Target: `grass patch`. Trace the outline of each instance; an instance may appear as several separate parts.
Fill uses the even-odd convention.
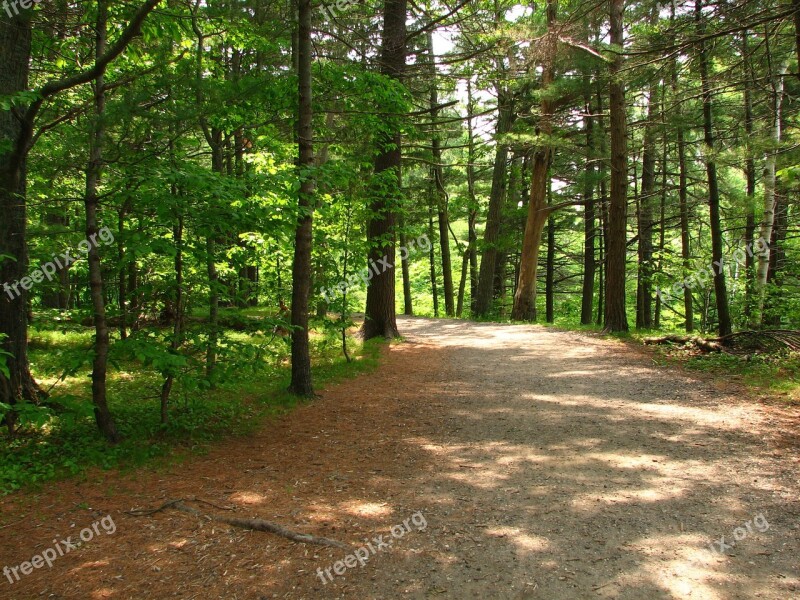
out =
[[[251,364],[227,369],[230,377],[214,389],[197,385],[197,379],[178,378],[172,392],[169,424],[159,423],[159,397],[162,375],[153,367],[133,357],[121,359],[109,370],[108,385],[109,405],[123,439],[119,445],[109,446],[97,431],[92,411],[89,370],[92,331],[81,326],[48,327],[40,323],[39,327],[31,329],[30,358],[34,375],[44,389],[52,389],[50,400],[61,407],[54,410],[31,407],[31,414],[14,439],[6,439],[0,450],[0,495],[51,480],[80,475],[93,468],[130,470],[145,464],[181,460],[192,454],[205,452],[210,444],[225,437],[251,434],[267,420],[290,411],[300,400],[286,392],[290,379],[289,347],[286,338],[233,331],[225,332],[229,345],[235,348],[257,348],[261,351],[243,355],[252,358]],[[315,331],[311,338],[314,384],[317,389],[374,369],[378,364],[382,343],[378,340],[362,343],[356,339],[347,342],[353,361],[349,363],[343,358],[339,339]]]

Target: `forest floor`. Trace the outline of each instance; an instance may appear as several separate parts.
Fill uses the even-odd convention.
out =
[[[0,565],[16,566],[71,536],[73,544],[83,529],[111,514],[115,528],[98,527],[86,543],[10,585],[5,575],[0,581],[0,598],[102,599],[423,598],[507,598],[512,599],[653,598],[800,598],[800,411],[772,402],[753,400],[733,384],[655,364],[647,350],[616,339],[546,328],[404,318],[399,324],[406,341],[387,348],[378,370],[323,390],[319,399],[265,425],[257,434],[216,443],[205,456],[191,456],[169,467],[139,469],[133,472],[93,471],[86,478],[53,482],[0,499]],[[151,516],[132,517],[125,510],[156,507],[178,497],[216,504],[189,503],[203,512],[273,520],[299,532],[329,537],[362,548],[343,573],[347,550],[293,542],[269,533],[247,531],[168,509]]]

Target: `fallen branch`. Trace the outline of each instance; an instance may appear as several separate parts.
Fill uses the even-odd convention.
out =
[[[680,344],[691,344],[706,352],[724,352],[761,351],[768,352],[786,349],[796,352],[800,350],[800,331],[792,330],[762,330],[758,331],[742,331],[716,338],[703,338],[696,336],[669,334],[664,336],[643,338],[643,343],[647,345],[675,343]]]
[[[184,503],[184,499],[169,500],[155,509],[135,509],[126,513],[132,516],[149,516],[170,508],[198,517],[244,529],[271,533],[299,543],[308,543],[350,550],[350,546],[342,542],[328,538],[295,532],[274,522],[258,519],[237,518],[220,515],[209,515]],[[196,499],[192,501],[201,502],[215,506],[208,502]],[[223,510],[232,510],[227,508]]]
[[[723,352],[724,350],[718,339],[706,339],[696,336],[690,336],[669,334],[664,336],[644,338],[643,343],[647,345],[675,343],[682,344],[692,344],[703,351],[710,352]]]

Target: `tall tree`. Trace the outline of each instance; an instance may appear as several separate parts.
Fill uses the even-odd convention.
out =
[[[530,192],[527,215],[520,259],[520,270],[518,283],[514,299],[512,318],[518,320],[534,320],[536,315],[536,285],[539,254],[543,229],[552,210],[547,201],[549,178],[549,171],[552,153],[553,116],[554,106],[551,87],[555,78],[555,61],[558,42],[558,34],[556,30],[556,20],[557,4],[555,0],[548,0],[546,9],[548,34],[541,40],[542,68],[540,111],[539,121],[536,130],[538,141],[532,157]]]
[[[758,311],[760,324],[764,319],[763,314],[770,261],[771,248],[770,244],[773,238],[773,228],[778,198],[776,191],[777,183],[776,169],[777,157],[782,136],[782,108],[784,92],[784,78],[788,65],[784,62],[775,74],[770,77],[771,82],[770,99],[771,135],[771,147],[766,151],[763,185],[764,191],[763,214],[760,227],[760,238],[765,247],[758,255],[757,277]]]
[[[95,329],[94,355],[92,369],[92,393],[95,417],[98,427],[109,442],[116,444],[119,440],[119,434],[107,403],[106,383],[109,346],[109,331],[106,318],[101,259],[97,243],[91,243],[88,255],[89,277]],[[86,188],[84,200],[86,215],[86,232],[87,240],[96,240],[99,232],[98,217],[99,196],[98,187],[103,165],[103,148],[105,132],[105,105],[106,101],[105,78],[105,68],[102,68],[94,82],[94,91],[95,119],[92,125],[89,160],[86,171]],[[108,15],[108,0],[98,0],[96,28],[95,56],[98,61],[106,51]]]
[[[432,31],[429,30],[427,36],[427,47],[431,62],[430,103],[431,112],[432,158],[431,174],[434,181],[434,192],[437,210],[443,281],[443,288],[446,316],[455,316],[454,297],[454,287],[452,275],[452,264],[448,230],[449,226],[448,199],[444,181],[444,173],[440,135],[438,131],[437,122],[439,114],[438,86],[436,64],[436,57],[434,52]]]
[[[720,209],[720,201],[715,152],[715,138],[713,128],[713,98],[709,76],[709,60],[707,46],[704,39],[705,29],[702,0],[695,0],[695,19],[698,37],[699,64],[702,93],[703,125],[705,148],[704,159],[706,165],[712,241],[712,259],[715,264],[714,273],[714,283],[719,335],[723,336],[732,333],[732,327],[729,309],[725,270],[723,266],[723,236]]]
[[[298,106],[297,137],[299,154],[297,164],[300,181],[292,276],[291,335],[292,371],[289,391],[300,396],[312,396],[313,390],[309,341],[309,298],[311,286],[311,270],[313,227],[314,193],[315,185],[313,174],[315,163],[313,147],[313,130],[312,87],[311,0],[297,0],[298,16],[297,66],[298,90]]]
[[[593,302],[596,266],[595,252],[596,224],[594,201],[594,190],[595,186],[594,175],[595,168],[594,135],[594,119],[592,113],[592,106],[588,76],[584,83],[585,87],[584,106],[585,114],[584,119],[586,139],[586,158],[583,177],[584,223],[584,242],[581,313],[581,324],[588,325],[592,323],[593,317]]]
[[[614,332],[628,331],[628,323],[625,305],[626,285],[627,209],[627,189],[628,185],[627,162],[627,132],[624,83],[622,79],[622,51],[624,44],[624,0],[610,0],[610,41],[615,49],[615,55],[609,67],[610,80],[609,87],[610,134],[611,142],[611,162],[610,195],[608,215],[608,233],[606,237],[605,310],[605,329]]]
[[[516,118],[513,95],[498,85],[497,92],[498,111],[495,138],[496,145],[488,212],[484,233],[482,253],[476,294],[474,300],[474,314],[479,317],[485,317],[491,311],[499,251],[498,247],[507,189],[508,144],[503,138],[510,130]]]
[[[399,200],[402,154],[400,129],[396,119],[391,117],[386,120],[385,129],[379,132],[378,153],[375,159],[374,176],[376,180],[369,206],[367,237],[369,245],[368,264],[378,264],[385,260],[393,267],[395,262],[395,239],[396,211]],[[396,322],[395,293],[395,273],[394,268],[381,269],[373,276],[368,285],[365,318],[362,330],[363,339],[379,337],[392,338],[399,335]],[[394,80],[401,81],[405,70],[407,37],[406,16],[408,0],[386,0],[384,4],[382,43],[380,57],[381,73]]]

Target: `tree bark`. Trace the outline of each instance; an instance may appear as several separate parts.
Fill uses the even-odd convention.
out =
[[[595,231],[596,233],[594,198],[594,162],[595,158],[594,145],[594,120],[592,116],[592,105],[590,96],[587,90],[584,103],[587,115],[584,119],[586,138],[586,149],[587,155],[584,170],[583,194],[584,206],[584,244],[582,290],[581,317],[581,325],[588,325],[592,323],[593,317],[593,302],[596,265],[595,258]],[[585,82],[588,88],[588,81]]]
[[[404,306],[404,314],[408,316],[413,316],[413,301],[411,289],[409,262],[408,252],[405,253],[401,253],[401,263],[403,284]],[[402,248],[408,248],[407,236],[403,225],[400,226],[400,243]]]
[[[477,245],[477,235],[475,226],[477,218],[478,204],[475,192],[475,170],[474,165],[476,157],[473,123],[474,109],[472,90],[472,81],[471,76],[467,81],[468,103],[468,154],[467,179],[469,202],[468,228],[470,285],[470,310],[475,313],[475,303],[477,294],[478,280]]]
[[[550,137],[553,131],[553,103],[548,95],[555,76],[554,64],[558,41],[555,29],[556,17],[556,0],[547,0],[547,18],[548,34],[541,43],[544,56],[542,67],[542,98],[540,102],[540,118],[535,134],[544,138],[535,149],[532,160],[529,203],[521,253],[519,278],[514,300],[512,320],[534,320],[536,316],[536,285],[539,251],[543,229],[550,213],[547,203],[547,194],[549,178],[549,170],[552,154]]]
[[[622,63],[621,55],[616,54],[610,66],[609,102],[610,118],[611,159],[610,197],[606,246],[605,303],[605,330],[612,332],[628,331],[626,309],[626,284],[627,210],[627,130],[625,103],[625,94],[621,71]],[[623,24],[624,0],[610,0],[610,42],[620,50],[624,47],[624,31]]]
[[[482,255],[476,293],[474,300],[474,314],[479,317],[486,317],[492,309],[493,292],[495,285],[495,273],[498,256],[498,245],[506,196],[506,171],[508,159],[508,147],[502,136],[509,132],[515,119],[513,102],[509,93],[498,89],[498,118],[495,135],[496,149],[487,219],[484,233]]]
[[[657,86],[654,82],[650,87],[648,102],[647,122],[645,126],[642,157],[642,168],[639,209],[639,268],[640,274],[637,292],[637,328],[651,329],[652,325],[653,229],[653,202],[655,191],[656,140],[655,129],[655,122],[658,111],[658,104],[656,98]]]
[[[0,372],[0,401],[12,406],[25,400],[37,402],[41,391],[31,375],[28,358],[27,326],[28,320],[26,306],[29,294],[17,283],[28,274],[28,258],[26,240],[26,159],[28,139],[20,118],[21,108],[0,111],[0,282],[3,286],[0,296],[0,337],[4,336],[0,349],[10,354],[7,361],[10,379]],[[0,63],[4,76],[0,78],[0,95],[9,96],[28,89],[28,83],[31,43],[30,11],[21,11],[19,15],[0,19]],[[12,432],[16,417],[13,412],[6,415],[6,424]]]
[[[684,278],[689,275],[691,267],[691,251],[689,231],[688,182],[686,159],[686,147],[681,105],[680,101],[675,97],[677,112],[677,131],[676,135],[677,149],[676,147],[679,173],[679,184],[678,188],[681,241],[681,253]],[[692,332],[694,328],[693,300],[692,291],[688,286],[684,286],[683,293],[685,322],[684,327],[687,332]],[[672,92],[677,96],[679,88],[678,81],[678,72],[677,59],[672,60]],[[674,8],[672,17],[674,21]]]
[[[448,232],[449,221],[447,195],[444,180],[440,135],[439,135],[436,122],[439,114],[438,103],[437,73],[435,63],[436,58],[433,49],[433,38],[432,31],[429,31],[427,37],[428,50],[431,62],[431,86],[430,93],[432,148],[432,161],[431,174],[434,180],[434,190],[438,217],[439,237],[443,279],[443,287],[446,316],[455,316],[454,295],[454,287],[452,273],[452,263]]]
[[[395,240],[396,210],[398,202],[401,177],[401,135],[397,123],[389,118],[391,131],[381,133],[374,172],[381,185],[373,191],[367,227],[367,237],[370,247],[368,258],[370,263],[382,259],[387,260],[393,266],[395,262]],[[371,278],[368,286],[365,319],[361,332],[365,340],[377,337],[392,338],[399,335],[396,322],[395,297],[395,273],[392,267]],[[381,54],[381,72],[392,79],[402,80],[405,69],[407,36],[406,31],[407,0],[387,0],[384,4],[384,17]]]
[[[758,298],[758,307],[759,323],[763,324],[763,314],[769,270],[771,249],[770,245],[772,238],[777,200],[776,188],[777,184],[776,172],[777,156],[782,135],[781,126],[781,119],[784,88],[784,76],[788,65],[784,63],[779,69],[777,74],[772,77],[771,112],[772,120],[771,137],[772,145],[766,153],[763,184],[764,194],[763,215],[760,227],[760,238],[765,248],[758,254],[757,277],[756,282]]]
[[[753,81],[752,64],[749,49],[749,36],[746,29],[743,33],[743,60],[745,64],[744,91],[744,119],[746,139],[745,144],[746,159],[745,163],[746,187],[746,218],[744,242],[746,248],[752,248],[755,238],[756,223],[755,214],[756,172],[754,152],[752,148],[753,128],[753,110],[752,97]],[[755,305],[755,256],[753,252],[747,252],[745,260],[745,296],[744,315],[748,325],[752,327],[755,325],[752,321]],[[796,19],[800,18],[800,11],[794,15]],[[800,0],[798,0],[797,8],[800,8]]]
[[[546,323],[554,323],[554,297],[555,291],[554,287],[555,283],[555,222],[554,213],[550,211],[547,222],[547,245],[545,295],[546,300],[545,307]],[[553,193],[548,188],[548,197]]]
[[[431,293],[434,313],[434,317],[439,317],[439,303],[435,253],[435,240],[436,236],[434,227],[433,216],[433,212],[430,202],[428,208],[428,217],[429,223],[428,228],[428,232],[431,242],[429,252],[429,273],[431,284]],[[432,190],[432,183],[430,187]]]
[[[312,76],[311,71],[312,58],[311,29],[312,13],[311,0],[298,0],[298,83],[299,109],[297,131],[299,152],[298,163],[298,175],[301,181],[298,197],[298,221],[296,226],[294,260],[292,275],[292,300],[291,311],[292,339],[291,344],[292,366],[291,383],[288,390],[293,394],[307,397],[313,395],[313,390],[309,341],[309,322],[308,313],[311,284],[311,272],[314,196],[315,184],[312,171],[315,165],[313,146]]]
[[[107,389],[106,384],[109,347],[109,331],[106,319],[102,266],[96,240],[99,232],[98,219],[98,186],[103,164],[103,146],[105,131],[105,96],[104,69],[102,69],[95,80],[94,85],[95,120],[92,126],[89,161],[86,172],[86,189],[84,202],[86,213],[86,239],[91,242],[88,257],[89,278],[95,329],[94,352],[92,374],[92,394],[95,418],[98,428],[110,443],[117,443],[121,440],[107,403]],[[95,52],[98,59],[105,53],[107,29],[108,7],[108,0],[98,0],[98,11],[96,27],[96,45]]]

